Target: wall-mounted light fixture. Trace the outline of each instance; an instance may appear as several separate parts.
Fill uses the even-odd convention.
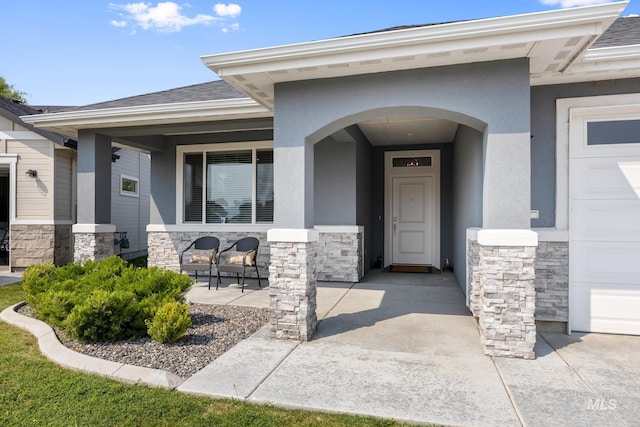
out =
[[[127,232],[116,232],[115,234],[119,235],[119,238],[114,238],[114,245],[118,246],[119,245],[121,249],[127,249],[130,247],[129,244],[129,240],[127,237]]]
[[[29,177],[36,178],[37,176],[37,171],[35,170],[30,169],[25,172]]]

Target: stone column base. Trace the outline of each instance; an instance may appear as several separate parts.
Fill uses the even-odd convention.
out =
[[[115,254],[114,238],[116,226],[109,224],[75,224],[72,229],[74,236],[74,262],[81,262],[91,260],[99,260],[107,258]]]
[[[273,229],[268,231],[267,238],[270,244],[269,288],[270,296],[270,333],[272,338],[309,341],[317,329],[316,305],[316,296],[317,274],[316,267],[318,232],[314,230],[296,229]]]
[[[478,232],[479,256],[479,307],[478,319],[484,353],[491,356],[502,356],[529,359],[535,359],[534,347],[536,340],[535,309],[536,299],[534,282],[535,274],[534,264],[536,256],[537,234],[529,230],[482,230]]]

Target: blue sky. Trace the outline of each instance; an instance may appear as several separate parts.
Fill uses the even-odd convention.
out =
[[[238,0],[228,3],[205,0],[151,2],[83,0],[67,0],[60,2],[41,0],[1,0],[0,13],[3,17],[3,57],[0,63],[0,75],[17,89],[26,93],[29,103],[40,105],[82,105],[215,80],[219,78],[204,66],[199,57],[204,55],[316,40],[410,24],[419,24],[510,15],[592,4],[610,3],[606,0],[392,0],[322,0]],[[623,15],[640,14],[640,0],[633,0]]]

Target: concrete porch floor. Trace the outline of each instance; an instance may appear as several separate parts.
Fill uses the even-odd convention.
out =
[[[453,274],[384,273],[373,270],[359,284],[319,282],[317,296],[319,326],[314,339],[309,342],[276,341],[268,338],[268,326],[233,348],[178,387],[182,392],[215,397],[228,397],[281,406],[370,415],[418,423],[428,422],[449,425],[616,425],[640,425],[640,367],[635,361],[640,350],[640,337],[590,334],[559,335],[551,334],[538,335],[536,350],[537,359],[532,361],[486,357],[482,354],[476,322],[465,305],[463,295]],[[189,301],[199,303],[228,304],[269,307],[268,287],[258,288],[256,281],[250,281],[243,294],[226,278],[219,291],[207,290],[206,282],[197,284],[187,295]]]

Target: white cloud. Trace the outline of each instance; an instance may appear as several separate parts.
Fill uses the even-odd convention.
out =
[[[240,5],[232,3],[227,4],[219,3],[214,5],[213,9],[218,16],[234,18],[241,14],[242,9]]]
[[[121,26],[128,21],[133,25],[145,29],[154,29],[161,32],[177,32],[182,30],[182,28],[194,25],[208,25],[221,19],[219,18],[204,14],[198,14],[194,17],[190,17],[182,13],[182,7],[176,3],[169,1],[157,3],[154,7],[151,3],[131,3],[122,5],[114,4],[108,5],[111,9],[125,11],[122,15],[124,21],[112,21],[111,26],[116,22]]]
[[[565,8],[583,6],[602,4],[610,3],[616,0],[539,0],[541,4],[552,6],[559,6]]]
[[[240,27],[239,23],[234,23],[228,26],[224,27],[223,27],[221,31],[224,33],[227,33],[231,31],[237,31],[241,28]]]
[[[111,20],[110,23],[110,25],[117,27],[126,27],[127,25],[126,21],[121,21]]]

